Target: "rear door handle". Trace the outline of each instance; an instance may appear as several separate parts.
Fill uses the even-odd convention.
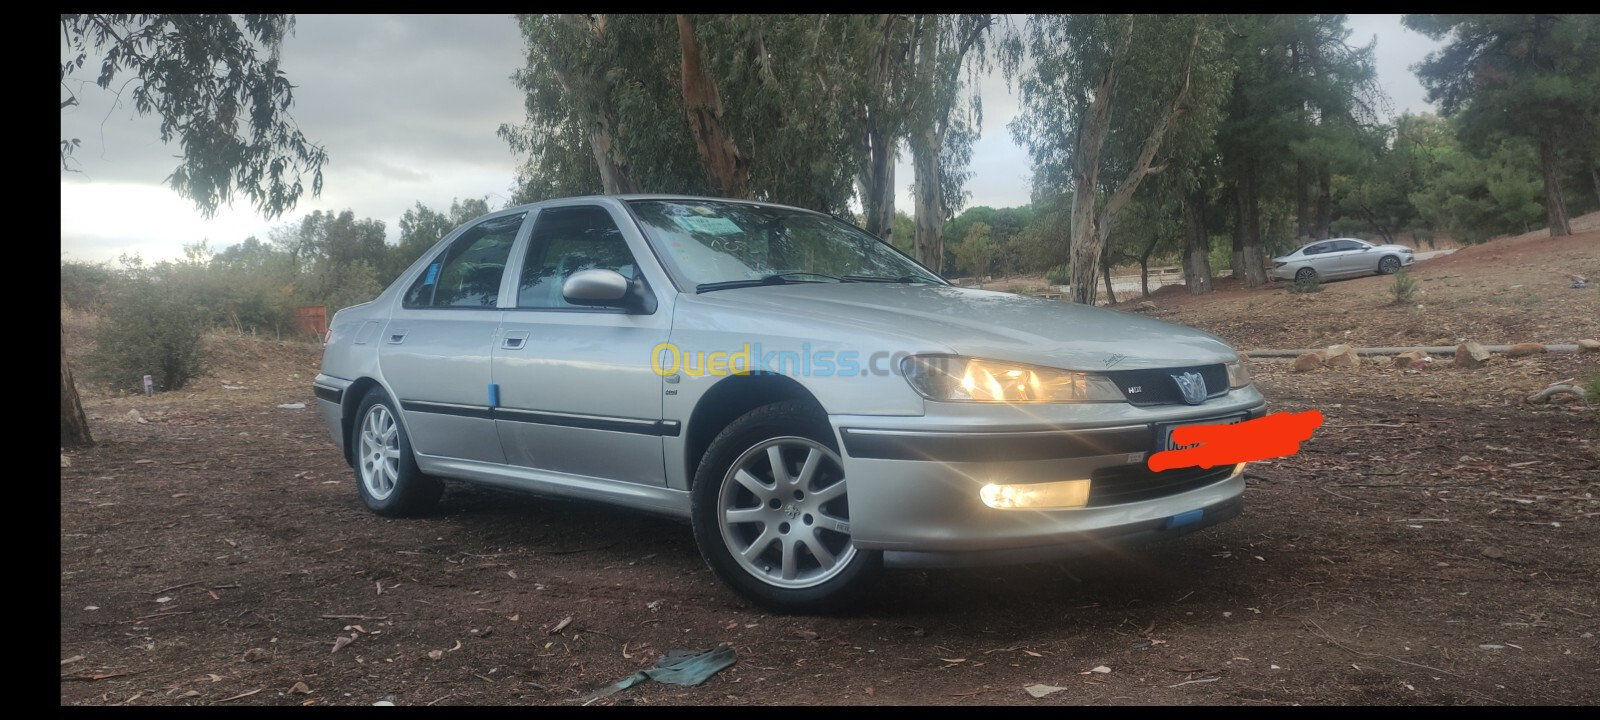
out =
[[[514,350],[520,349],[524,346],[529,335],[529,331],[511,331],[506,333],[502,340],[501,347],[505,349]]]

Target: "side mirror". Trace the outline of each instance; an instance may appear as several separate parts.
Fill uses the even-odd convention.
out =
[[[575,272],[564,282],[562,290],[564,299],[576,305],[611,307],[622,307],[629,290],[629,281],[618,272],[607,269],[590,269]]]
[[[1372,246],[1363,245],[1362,250],[1364,252],[1369,251],[1373,249]]]

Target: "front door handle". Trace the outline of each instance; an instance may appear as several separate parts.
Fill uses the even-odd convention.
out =
[[[511,331],[506,333],[502,340],[501,347],[505,349],[512,350],[520,349],[525,346],[529,333],[528,331]]]

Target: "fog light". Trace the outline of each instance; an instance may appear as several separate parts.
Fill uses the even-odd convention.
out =
[[[1030,484],[1008,485],[991,484],[983,486],[980,491],[980,497],[987,506],[998,509],[1047,509],[1080,508],[1087,504],[1091,480],[1086,479]]]

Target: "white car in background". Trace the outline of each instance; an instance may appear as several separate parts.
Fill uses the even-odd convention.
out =
[[[1371,274],[1392,274],[1414,263],[1415,257],[1412,248],[1394,244],[1376,245],[1354,238],[1337,238],[1307,244],[1294,252],[1274,259],[1271,274],[1273,279],[1305,283],[1314,279],[1326,279]]]

